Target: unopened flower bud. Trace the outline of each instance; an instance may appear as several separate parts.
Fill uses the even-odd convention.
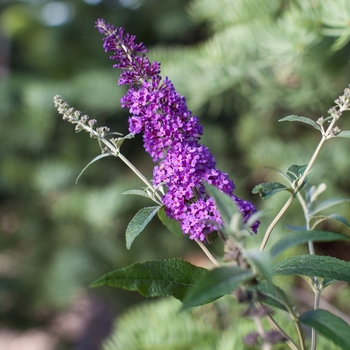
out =
[[[285,341],[286,339],[286,337],[280,332],[276,330],[272,330],[265,332],[263,340],[265,340],[263,341],[270,344],[274,344]]]
[[[258,344],[259,335],[258,332],[252,332],[248,334],[243,338],[244,343],[250,346],[253,346]]]

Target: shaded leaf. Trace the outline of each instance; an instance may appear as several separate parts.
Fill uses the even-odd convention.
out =
[[[77,184],[80,178],[87,168],[92,164],[102,158],[104,158],[110,156],[114,156],[110,153],[103,153],[97,156],[85,166],[78,176],[76,180],[76,184]]]
[[[131,245],[135,239],[143,230],[146,226],[156,214],[161,206],[153,206],[151,207],[147,207],[140,210],[137,213],[132,219],[129,223],[126,230],[126,245],[127,249],[130,249]]]
[[[257,291],[258,291],[263,295],[262,298],[257,299],[265,304],[266,304],[279,308],[279,309],[286,310],[284,303],[283,299],[284,300],[289,303],[288,298],[284,291],[280,288],[266,281],[259,281],[257,285],[250,288],[250,290]]]
[[[343,319],[325,310],[319,309],[317,310],[312,310],[302,313],[299,317],[300,322],[307,326],[312,327],[319,333],[330,340],[335,344],[345,350],[350,349],[350,327]]]
[[[172,233],[176,236],[181,237],[183,236],[183,232],[182,230],[179,222],[175,220],[170,218],[166,215],[164,207],[161,207],[158,212],[158,216],[161,221],[169,230]]]
[[[200,277],[194,287],[186,295],[183,301],[183,309],[201,305],[208,303],[224,295],[229,294],[241,284],[250,280],[255,276],[254,272],[250,270],[237,267],[222,267],[210,271]]]
[[[260,251],[257,249],[251,249],[253,250],[248,250],[244,252],[244,253],[246,257],[258,271],[261,276],[268,281],[271,282],[272,278],[271,268],[272,264],[272,260],[270,255],[269,253],[264,251]]]
[[[237,204],[234,202],[230,196],[224,193],[214,186],[208,184],[204,184],[206,190],[209,195],[213,198],[222,218],[224,222],[226,227],[230,226],[231,219],[234,214],[239,212],[238,211]]]
[[[307,166],[308,165],[301,165],[303,166],[295,165],[291,165],[286,172],[287,175],[292,182],[294,182],[302,177],[303,174]]]
[[[346,198],[333,198],[326,200],[318,204],[310,214],[311,215],[313,215],[321,211],[329,208],[335,205],[350,201],[350,199]]]
[[[322,231],[314,230],[310,231],[304,230],[306,231],[299,231],[291,233],[285,236],[281,239],[271,248],[270,252],[273,258],[275,258],[281,253],[287,249],[297,245],[305,243],[309,241],[331,241],[346,240],[350,240],[350,237],[342,234],[326,231]]]
[[[258,193],[261,197],[263,199],[267,199],[274,195],[275,194],[281,191],[286,191],[284,190],[290,191],[290,188],[288,188],[284,185],[278,182],[270,182],[266,183],[262,183],[255,186],[252,191],[253,195]]]
[[[173,296],[179,300],[183,299],[189,288],[191,288],[200,276],[202,276],[207,270],[203,268],[195,266],[188,262],[177,258],[176,259],[148,261],[141,263],[135,263],[131,265],[108,273],[103,276],[91,284],[90,287],[108,286],[125,289],[131,291],[139,291],[140,294],[146,297]]]
[[[310,227],[313,229],[319,224],[324,221],[331,219],[339,222],[350,228],[350,224],[345,217],[342,216],[338,214],[331,214],[329,215],[323,215],[315,216],[310,219]]]
[[[275,275],[291,275],[314,276],[321,277],[327,279],[334,279],[336,280],[350,282],[350,263],[333,257],[312,255],[300,255],[287,258],[279,262],[272,266],[272,273]]]
[[[129,190],[122,193],[122,194],[127,195],[137,195],[142,196],[147,198],[151,198],[149,194],[146,192],[142,190],[136,189],[132,190]]]
[[[290,115],[278,120],[278,122],[289,121],[291,122],[296,121],[308,124],[312,126],[316,129],[320,131],[321,131],[321,127],[313,120],[309,118],[295,115]]]

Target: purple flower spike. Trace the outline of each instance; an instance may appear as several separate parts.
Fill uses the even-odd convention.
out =
[[[235,186],[226,174],[217,169],[215,160],[209,149],[198,143],[203,131],[198,119],[188,108],[184,97],[179,95],[168,78],[163,79],[160,75],[160,63],[156,62],[151,63],[144,54],[147,50],[143,43],[136,44],[136,37],[124,32],[124,28],[116,28],[99,18],[96,23],[96,28],[105,36],[103,45],[106,52],[113,51],[112,59],[119,62],[112,67],[124,70],[117,82],[121,85],[131,85],[127,93],[121,100],[122,108],[128,108],[131,115],[129,119],[129,131],[134,134],[143,133],[144,147],[155,162],[160,161],[154,169],[153,176],[154,185],[166,185],[167,191],[162,199],[166,214],[179,222],[184,233],[189,235],[190,239],[205,241],[208,234],[223,227],[223,222],[212,198],[206,194],[203,181],[213,185],[230,196],[236,202],[245,223],[257,211],[252,203],[240,199],[233,194]],[[250,228],[256,233],[260,223],[257,219]]]

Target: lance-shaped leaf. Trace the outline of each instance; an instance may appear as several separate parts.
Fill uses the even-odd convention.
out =
[[[188,262],[177,258],[178,259],[148,261],[141,263],[135,263],[131,265],[108,273],[103,276],[91,284],[90,287],[108,286],[125,289],[131,291],[137,291],[142,295],[146,297],[173,296],[181,301],[187,292],[195,283],[207,270],[203,268],[195,266]]]
[[[137,213],[128,224],[126,232],[126,245],[127,249],[130,249],[131,245],[135,239],[143,230],[146,226],[156,214],[161,206],[153,206],[151,207],[147,207],[140,210]]]
[[[291,116],[287,116],[278,120],[280,122],[286,121],[290,121],[291,122],[296,121],[300,122],[305,123],[312,126],[316,129],[320,131],[321,131],[321,127],[313,120],[309,118],[295,115],[289,115]]]
[[[318,213],[323,210],[327,209],[335,205],[337,205],[345,202],[349,202],[350,200],[350,199],[346,198],[331,198],[320,203],[314,208],[310,214],[311,215],[317,214]]]
[[[316,230],[310,231],[304,230],[306,231],[299,231],[291,233],[285,236],[281,239],[271,248],[270,252],[273,258],[275,258],[281,253],[287,249],[297,245],[305,243],[309,241],[331,241],[346,240],[350,240],[350,237],[342,234],[326,231],[320,231]]]
[[[146,192],[142,190],[138,189],[132,189],[134,190],[129,190],[122,193],[122,194],[127,195],[135,195],[142,196],[147,198],[151,198],[151,196]]]
[[[288,188],[284,185],[278,182],[270,182],[266,183],[262,183],[255,186],[252,191],[253,194],[258,194],[260,195],[262,199],[267,199],[269,198],[278,192],[287,190],[288,191],[293,191],[289,188]]]
[[[313,229],[319,224],[324,221],[329,220],[329,219],[334,220],[350,228],[350,224],[347,220],[346,218],[341,215],[337,214],[331,214],[329,215],[323,215],[315,216],[310,219],[310,227]]]
[[[231,197],[224,193],[214,186],[206,184],[204,184],[207,192],[214,200],[217,207],[225,224],[226,227],[229,227],[232,218],[234,214],[239,212],[238,211],[237,204],[233,201]]]
[[[250,280],[255,276],[254,272],[250,270],[237,267],[222,267],[210,271],[200,277],[195,285],[186,295],[183,301],[183,309],[201,305],[208,303],[224,295],[229,294],[241,284]]]
[[[300,322],[307,326],[312,327],[319,333],[330,340],[335,344],[345,350],[350,349],[350,327],[343,319],[325,310],[319,309],[317,310],[312,310],[302,313],[299,317]]]
[[[350,138],[350,131],[342,131],[334,136],[337,136],[335,137]]]
[[[271,257],[269,253],[264,251],[260,251],[257,249],[250,249],[252,250],[248,250],[244,251],[244,255],[249,261],[256,269],[260,276],[270,282],[272,281],[272,275],[271,271],[272,261]]]
[[[332,279],[342,281],[350,282],[350,263],[333,257],[328,256],[306,255],[300,255],[298,256],[292,256],[281,261],[272,266],[272,273],[275,275],[290,275],[313,276],[321,277],[327,279]]]
[[[179,222],[175,220],[168,217],[165,212],[164,207],[161,207],[158,212],[158,216],[161,221],[169,230],[172,233],[176,236],[181,237],[183,236],[183,232],[182,230]]]
[[[258,300],[264,303],[278,308],[282,310],[286,311],[285,303],[290,304],[287,296],[283,290],[277,286],[273,285],[273,284],[263,280],[260,280],[257,285],[250,287],[250,290],[254,291],[258,291],[260,294]]]
[[[104,158],[110,156],[114,156],[110,153],[103,153],[97,156],[85,166],[78,176],[76,180],[76,184],[77,184],[80,178],[87,168],[92,164],[102,158]]]

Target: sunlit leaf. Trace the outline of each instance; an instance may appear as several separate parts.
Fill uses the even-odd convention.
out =
[[[309,241],[331,241],[346,240],[350,240],[350,237],[343,235],[343,234],[326,231],[322,231],[314,230],[310,231],[304,230],[306,231],[299,231],[288,234],[281,239],[271,248],[270,252],[273,258],[275,258],[284,251],[294,246],[305,243]]]
[[[125,289],[131,291],[137,291],[142,295],[146,297],[173,296],[181,301],[187,292],[207,270],[203,268],[194,265],[181,259],[177,259],[148,261],[141,263],[135,263],[129,266],[107,273],[90,285],[90,287],[108,286]]]
[[[280,122],[286,121],[290,121],[291,122],[296,121],[308,124],[312,126],[316,129],[320,131],[321,131],[321,127],[313,120],[309,118],[304,117],[295,115],[290,115],[278,120]]]
[[[350,263],[333,257],[328,256],[308,255],[299,255],[295,256],[289,257],[279,262],[272,266],[272,273],[275,275],[291,275],[314,276],[321,277],[327,279],[334,279],[336,280],[350,282]]]

